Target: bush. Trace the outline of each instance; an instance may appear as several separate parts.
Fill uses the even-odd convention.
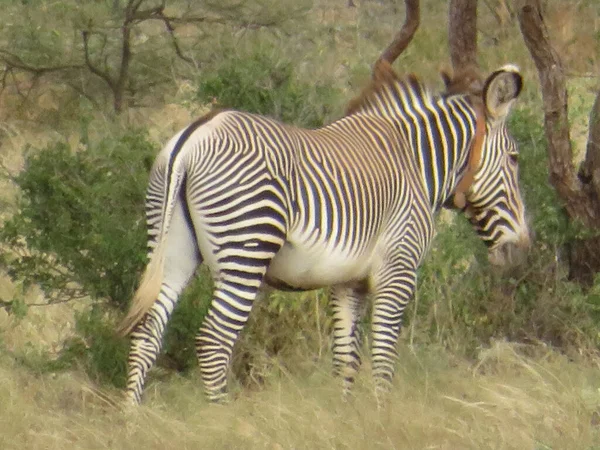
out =
[[[48,364],[48,368],[69,368],[73,366],[82,366],[91,379],[99,383],[108,383],[123,389],[126,384],[128,345],[127,339],[115,336],[113,322],[107,319],[106,309],[97,303],[90,311],[76,315],[76,326],[77,336],[67,340],[58,358]]]
[[[184,372],[196,366],[195,336],[209,308],[212,297],[213,283],[208,270],[204,265],[199,271],[198,276],[185,291],[178,303],[174,311],[166,331],[164,339],[164,350],[158,360],[158,364]]]
[[[314,363],[322,354],[327,353],[330,347],[331,321],[330,315],[326,312],[328,297],[326,292],[320,290],[300,293],[293,293],[274,291],[266,298],[260,298],[255,302],[250,319],[236,346],[232,360],[232,371],[237,380],[247,388],[256,388],[267,382],[270,376],[281,372],[308,376],[314,368]]]
[[[320,127],[331,114],[331,107],[338,92],[331,87],[317,82],[310,85],[297,80],[294,75],[294,66],[290,61],[282,60],[263,52],[257,52],[248,56],[238,56],[224,60],[211,74],[201,76],[196,99],[206,103],[212,102],[219,107],[236,109],[274,117],[284,122],[309,127]]]
[[[38,284],[48,299],[56,301],[87,295],[95,299],[107,299],[112,305],[124,309],[134,291],[139,273],[145,261],[145,226],[143,207],[148,174],[156,149],[143,132],[127,132],[121,136],[102,139],[98,144],[83,141],[76,151],[64,142],[53,143],[38,152],[28,148],[25,157],[25,169],[13,179],[21,193],[17,205],[17,212],[4,225],[0,233],[0,240],[11,250],[3,256],[5,267],[12,279],[27,285]]]

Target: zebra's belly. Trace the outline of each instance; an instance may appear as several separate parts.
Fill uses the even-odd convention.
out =
[[[269,266],[265,281],[275,287],[284,286],[289,289],[308,290],[328,286],[363,280],[369,275],[373,261],[372,254],[352,255],[338,249],[329,247],[325,245],[314,245],[310,247],[299,245],[292,242],[287,242],[276,255]]]

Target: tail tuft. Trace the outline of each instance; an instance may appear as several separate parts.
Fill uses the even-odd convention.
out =
[[[153,305],[159,295],[163,279],[164,263],[164,242],[161,242],[152,255],[141,280],[140,285],[135,294],[128,312],[116,329],[119,336],[126,336],[139,324]]]

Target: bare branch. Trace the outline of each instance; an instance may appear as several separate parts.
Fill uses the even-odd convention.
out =
[[[70,81],[66,81],[66,84],[78,94],[83,97],[87,99],[96,109],[100,109],[101,107],[99,103],[93,97],[90,93],[85,91],[85,89],[75,83]]]
[[[386,61],[392,64],[407,47],[413,38],[420,24],[420,0],[405,0],[406,10],[406,16],[405,21],[400,31],[397,33],[392,42],[383,52],[375,64],[374,68],[374,72],[381,61]]]
[[[126,16],[121,27],[122,38],[121,43],[121,60],[118,74],[115,78],[109,73],[108,69],[102,70],[92,63],[90,56],[89,45],[90,30],[86,30],[82,31],[83,42],[84,46],[84,57],[86,65],[91,72],[106,82],[113,94],[113,105],[114,109],[117,113],[122,111],[123,101],[125,89],[127,83],[129,67],[131,58],[131,24],[134,19],[136,11],[131,9],[137,4],[134,0],[130,0],[126,9]]]
[[[90,57],[89,46],[89,34],[90,34],[88,30],[83,30],[82,34],[84,49],[84,57],[85,63],[88,69],[94,74],[99,77],[103,80],[108,84],[110,88],[114,90],[114,81],[108,72],[101,70],[93,64]]]
[[[164,11],[161,10],[158,14],[161,19],[164,23],[167,30],[170,36],[173,47],[178,57],[187,62],[191,64],[194,61],[189,57],[183,54],[177,38],[175,34],[175,29],[168,17],[164,15]]]
[[[197,16],[183,16],[179,17],[173,16],[163,16],[173,24],[184,24],[199,23],[214,24],[218,24],[222,25],[230,23],[230,20],[225,18]]]
[[[61,304],[67,303],[89,297],[89,294],[82,292],[73,291],[72,293],[67,294],[66,292],[61,294],[55,298],[50,299],[47,303],[23,303],[27,308],[32,307],[46,307]],[[9,312],[13,309],[15,302],[14,300],[4,300],[0,299],[0,308],[2,308]]]
[[[129,74],[129,68],[131,57],[131,32],[130,23],[123,23],[122,32],[122,39],[121,60],[119,74],[113,90],[114,96],[114,108],[116,112],[121,112],[123,100]]]
[[[164,10],[166,3],[162,1],[162,4],[153,8],[150,8],[146,10],[138,11],[139,5],[130,11],[128,15],[126,15],[126,21],[133,23],[133,22],[137,23],[156,18],[164,14]]]
[[[54,72],[71,69],[78,69],[84,66],[81,64],[72,64],[53,66],[35,66],[25,62],[17,55],[5,49],[0,49],[0,58],[7,67],[29,72],[37,75],[41,75],[50,72]]]

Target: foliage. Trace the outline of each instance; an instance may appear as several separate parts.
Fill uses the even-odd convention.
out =
[[[75,365],[81,366],[92,380],[111,384],[118,387],[125,387],[127,368],[126,364],[128,351],[127,339],[116,337],[111,320],[107,320],[105,308],[98,304],[89,310],[76,316],[76,336],[67,340],[58,358],[48,363],[48,369],[55,370],[69,368]]]
[[[310,85],[297,79],[294,72],[294,64],[288,60],[278,58],[261,50],[248,56],[237,56],[225,60],[210,74],[203,74],[200,79],[197,96],[198,100],[206,103],[211,102],[219,107],[237,109],[249,112],[272,116],[285,122],[310,127],[320,127],[331,113],[331,106],[334,102],[336,91],[330,86],[318,82]]]
[[[519,163],[522,191],[529,216],[531,229],[535,231],[536,241],[555,248],[565,243],[570,233],[568,219],[562,207],[557,194],[549,182],[549,176],[548,161],[544,131],[540,121],[531,112],[524,110],[513,111],[509,126],[511,132],[520,145],[520,156]]]
[[[133,292],[140,269],[145,259],[145,224],[143,219],[143,198],[149,169],[156,148],[141,131],[131,131],[116,137],[109,137],[94,143],[84,140],[77,149],[71,149],[66,142],[54,142],[38,152],[30,148],[26,151],[25,169],[13,179],[21,193],[17,206],[17,211],[4,225],[0,233],[0,241],[10,250],[4,254],[4,265],[12,279],[21,283],[26,287],[37,283],[50,301],[59,301],[88,294],[95,299],[106,299],[115,306],[124,308]]]
[[[75,150],[65,142],[54,142],[41,149],[27,149],[25,155],[25,169],[12,180],[21,189],[16,211],[0,231],[0,241],[6,246],[2,258],[5,270],[13,280],[21,284],[25,290],[32,285],[40,286],[49,303],[68,301],[88,295],[96,301],[94,308],[76,316],[77,337],[70,339],[58,359],[38,362],[39,370],[59,370],[77,364],[83,366],[92,378],[120,385],[124,383],[125,348],[123,340],[115,337],[111,322],[106,320],[106,302],[115,307],[124,308],[132,295],[145,259],[145,226],[143,218],[143,199],[148,173],[156,148],[141,130],[128,131],[93,142],[87,138],[87,122],[83,121],[83,139]]]
[[[232,371],[237,381],[247,388],[259,388],[272,376],[282,371],[299,374],[313,368],[312,362],[320,359],[322,354],[327,354],[330,347],[331,318],[327,311],[328,294],[325,290],[298,293],[292,293],[273,291],[264,298],[257,299],[248,322],[235,348],[232,363]]]
[[[186,371],[196,366],[195,336],[200,327],[209,307],[212,297],[213,282],[207,269],[204,267],[199,270],[198,278],[186,289],[173,313],[164,337],[164,352],[160,355],[158,363],[179,371]]]
[[[249,30],[276,30],[285,26],[293,19],[300,19],[307,11],[309,3],[305,0],[299,2],[264,0],[191,2],[184,0],[113,0],[89,2],[65,0],[58,2],[14,2],[3,11],[7,19],[0,24],[0,71],[2,87],[11,86],[20,91],[22,85],[28,86],[26,92],[21,92],[23,100],[28,100],[31,92],[44,93],[35,89],[41,78],[55,88],[62,87],[61,98],[86,97],[99,106],[111,99],[114,111],[119,112],[132,104],[146,100],[143,96],[156,86],[163,87],[173,83],[174,74],[178,78],[189,75],[190,69],[194,70],[217,48],[220,35],[230,35],[237,32],[253,33]],[[185,27],[185,33],[179,33],[180,27]]]

